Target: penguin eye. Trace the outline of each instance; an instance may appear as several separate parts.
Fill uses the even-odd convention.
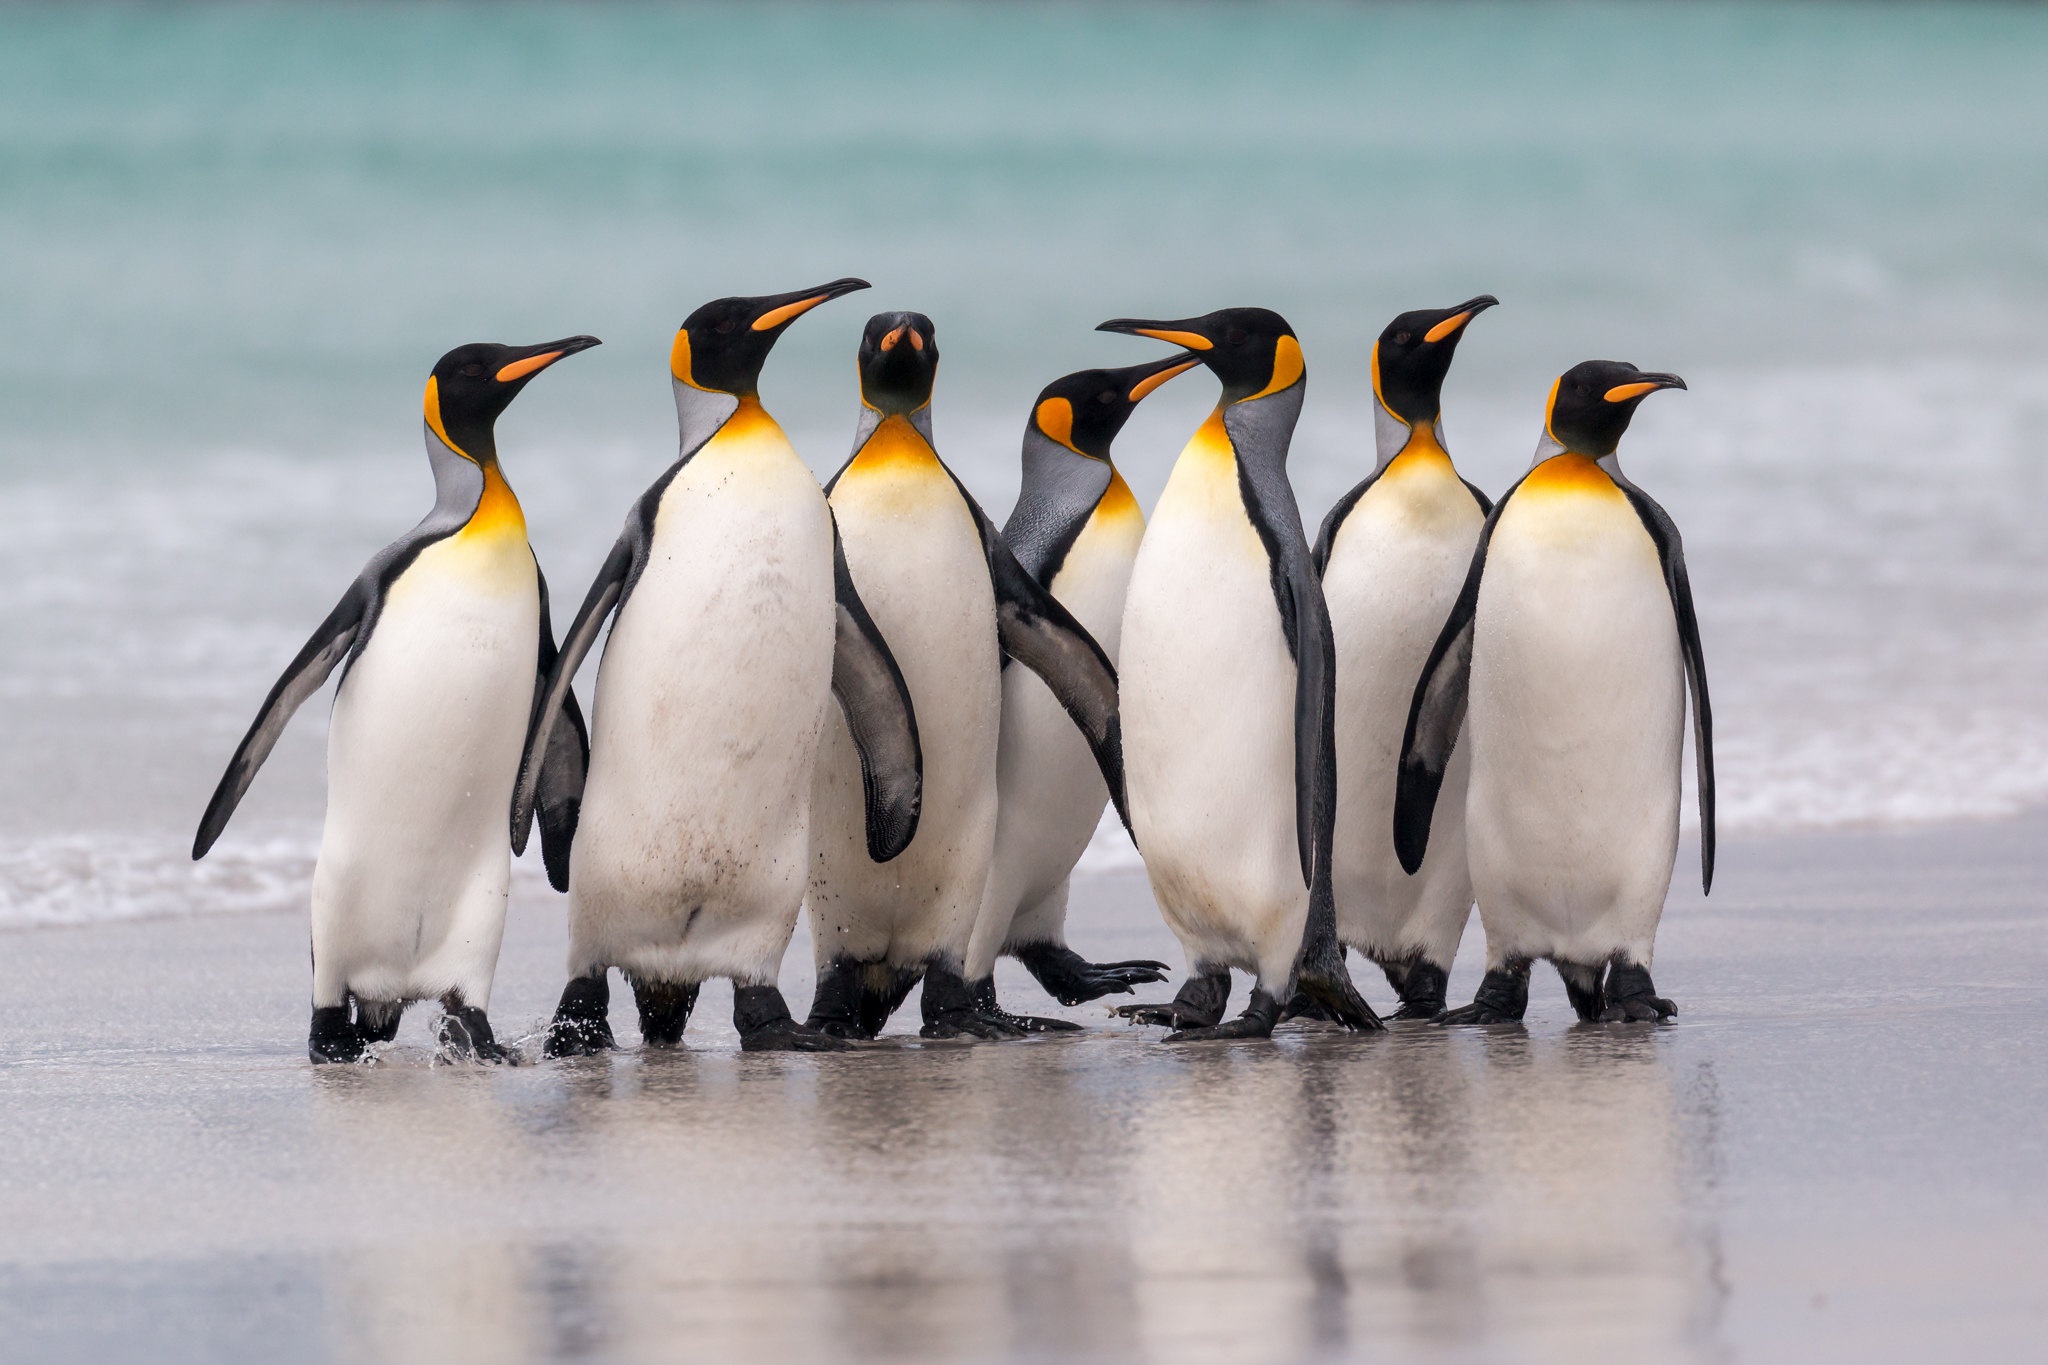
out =
[[[1413,333],[1404,330],[1395,334],[1393,340],[1396,345],[1405,346],[1411,343]]]
[[[721,335],[730,334],[734,329],[736,321],[728,315],[719,319],[713,326],[713,331]]]
[[[1248,335],[1244,329],[1234,326],[1227,329],[1224,338],[1227,344],[1234,346],[1242,346],[1248,339]]]
[[[1097,401],[1102,404],[1107,405],[1115,403],[1120,395],[1114,390],[1104,390],[1098,394]]]
[[[460,374],[465,377],[474,378],[481,377],[484,373],[484,366],[479,363],[473,362],[461,367]]]

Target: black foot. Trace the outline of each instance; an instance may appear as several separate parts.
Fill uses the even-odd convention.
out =
[[[1447,1002],[1448,973],[1445,969],[1424,959],[1414,958],[1404,963],[1386,965],[1383,969],[1400,996],[1402,1006],[1390,1017],[1395,1021],[1418,1020],[1432,1020],[1444,1013]]]
[[[1013,1024],[998,1015],[986,1014],[978,1007],[974,990],[957,971],[944,964],[932,963],[925,972],[922,1002],[923,1025],[920,1036],[929,1039],[972,1037],[993,1041],[1025,1036],[1028,1030]]]
[[[1526,1010],[1528,994],[1528,965],[1524,963],[1488,970],[1470,1005],[1445,1012],[1436,1021],[1445,1025],[1483,1025],[1520,1023]]]
[[[672,1048],[679,1046],[690,1014],[698,997],[700,982],[683,983],[642,980],[635,978],[632,983],[644,1046],[658,1048]]]
[[[439,1027],[438,1039],[442,1054],[451,1059],[470,1060],[490,1064],[508,1063],[514,1060],[512,1053],[496,1041],[485,1012],[478,1008],[457,1004],[447,1008]]]
[[[1648,968],[1617,960],[1610,970],[1606,987],[1607,1004],[1599,1017],[1601,1022],[1658,1022],[1677,1016],[1678,1010],[1673,1001],[1657,996]]]
[[[365,1043],[356,1025],[350,1020],[347,1005],[313,1008],[308,1045],[309,1058],[313,1064],[352,1063],[362,1059]]]
[[[389,1043],[394,1039],[400,1025],[406,1001],[370,1001],[355,999],[356,1026],[365,1043]]]
[[[993,976],[972,984],[977,1009],[982,1015],[999,1020],[1013,1027],[1028,1033],[1076,1032],[1082,1030],[1082,1026],[1067,1020],[1014,1014],[1002,1008],[997,999]]]
[[[1304,993],[1297,991],[1292,996],[1280,1015],[1280,1022],[1286,1022],[1297,1019],[1304,1019],[1320,1022],[1335,1022],[1319,1003]]]
[[[1568,999],[1579,1019],[1584,1022],[1600,1021],[1607,1007],[1602,984],[1606,964],[1591,966],[1552,961],[1565,987]]]
[[[885,963],[858,963],[842,959],[827,966],[820,976],[806,1025],[835,1038],[861,1040],[874,1039],[919,980],[923,973],[891,967]]]
[[[1279,1001],[1261,988],[1254,987],[1247,1009],[1236,1019],[1210,1027],[1181,1030],[1168,1035],[1165,1040],[1169,1043],[1217,1040],[1264,1038],[1270,1037],[1279,1019],[1281,1009]]]
[[[607,974],[601,970],[594,976],[573,978],[566,986],[545,1038],[543,1052],[549,1058],[594,1055],[615,1048],[615,1040],[608,1021],[609,991]]]
[[[1160,1026],[1181,1030],[1214,1026],[1221,1020],[1230,992],[1229,970],[1205,970],[1198,966],[1195,972],[1187,978],[1171,1002],[1148,1004],[1134,1004],[1115,1007],[1113,1014],[1136,1024]]]
[[[1137,985],[1166,981],[1168,965],[1152,960],[1136,960],[1108,963],[1091,963],[1063,944],[1041,943],[1014,948],[1010,953],[1021,962],[1047,993],[1064,1005],[1073,1006],[1116,993],[1131,994]]]
[[[733,1017],[743,1051],[793,1051],[814,1052],[851,1050],[848,1042],[794,1021],[779,988],[773,985],[746,986],[735,983]]]

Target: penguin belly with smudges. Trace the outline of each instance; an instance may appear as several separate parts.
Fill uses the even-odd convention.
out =
[[[1088,632],[1017,561],[994,526],[936,454],[929,402],[939,353],[931,320],[918,313],[889,313],[869,321],[858,355],[863,404],[852,455],[827,487],[848,563],[877,625],[890,644],[914,704],[923,756],[924,802],[919,828],[900,857],[883,867],[865,855],[859,756],[844,726],[828,726],[816,772],[809,910],[819,981],[808,1023],[837,1037],[872,1038],[921,979],[924,1037],[1018,1037],[1023,1028],[981,1008],[965,976],[965,961],[994,851],[1002,661],[1005,654],[1041,677],[1082,732],[1121,811],[1123,783],[1114,668]]]
[[[967,956],[966,972],[985,1013],[996,1013],[1031,1031],[1073,1030],[1072,1022],[1003,1014],[996,999],[993,971],[999,954],[1017,958],[1051,996],[1070,1006],[1165,979],[1166,964],[1145,960],[1092,964],[1066,945],[1064,931],[1070,877],[1109,799],[1090,749],[1045,684],[1027,669],[1005,665],[997,766],[999,791],[994,856]],[[1137,366],[1076,372],[1048,385],[1037,398],[1023,438],[1023,487],[1002,536],[1022,566],[1087,628],[1114,663],[1130,572],[1144,531],[1143,513],[1111,460],[1111,444],[1139,402],[1170,379],[1201,362],[1191,354]]]
[[[1677,850],[1684,722],[1690,690],[1700,806],[1703,887],[1711,888],[1715,843],[1711,712],[1697,622],[1679,533],[1669,514],[1621,472],[1616,448],[1638,405],[1651,392],[1685,387],[1680,378],[1596,360],[1573,367],[1553,385],[1533,466],[1489,514],[1458,597],[1416,685],[1401,753],[1394,817],[1395,848],[1410,871],[1424,864],[1433,816],[1461,730],[1472,757],[1466,811],[1468,858],[1487,943],[1487,972],[1472,1004],[1443,1015],[1443,1023],[1518,1022],[1526,1007],[1530,963],[1552,961],[1581,1020],[1658,1021],[1677,1013],[1651,982],[1652,953]]]
[[[475,343],[450,352],[435,366],[424,396],[425,440],[437,490],[435,507],[413,531],[375,556],[270,691],[213,795],[194,842],[195,860],[211,848],[296,709],[341,665],[328,738],[328,801],[312,890],[313,997],[308,1053],[315,1063],[359,1060],[369,1043],[391,1040],[409,1001],[440,1000],[443,1050],[484,1061],[508,1060],[486,1017],[509,897],[511,842],[507,828],[528,720],[556,654],[545,584],[527,540],[524,514],[498,464],[494,422],[532,377],[562,357],[599,343],[581,335],[528,348]],[[536,774],[536,800],[550,878],[563,885],[586,757],[582,719],[573,713]]]
[[[1444,444],[1440,390],[1467,323],[1498,300],[1482,295],[1453,308],[1406,312],[1390,323],[1374,345],[1371,362],[1377,462],[1373,472],[1334,505],[1319,532],[1314,557],[1330,612],[1336,651],[1337,818],[1332,864],[1339,941],[1378,964],[1401,999],[1395,1019],[1433,1018],[1443,1012],[1450,969],[1473,903],[1462,822],[1468,762],[1463,755],[1447,769],[1440,815],[1425,862],[1412,877],[1400,864],[1391,837],[1396,768],[1414,683],[1461,586],[1491,501],[1460,477]]]
[[[1220,403],[1182,452],[1157,505],[1132,572],[1122,632],[1124,726],[1133,831],[1161,912],[1187,952],[1190,975],[1170,1004],[1121,1006],[1117,1012],[1137,1022],[1171,1025],[1173,1041],[1269,1036],[1297,985],[1334,1019],[1354,1029],[1383,1027],[1350,981],[1336,937],[1330,863],[1336,796],[1333,651],[1329,619],[1284,463],[1305,390],[1305,362],[1286,320],[1266,309],[1235,308],[1181,321],[1113,320],[1101,328],[1147,336],[1195,350],[1223,385]],[[1240,1018],[1223,1023],[1233,966],[1255,977],[1250,1003]]]
[[[704,980],[723,976],[734,983],[733,1017],[743,1050],[834,1050],[847,1044],[793,1021],[776,979],[804,897],[810,843],[809,794],[821,736],[835,696],[853,729],[863,778],[862,859],[889,859],[905,847],[919,820],[920,758],[908,692],[847,573],[824,492],[758,399],[758,375],[780,334],[808,309],[867,285],[850,278],[784,295],[719,299],[693,311],[675,337],[669,369],[680,422],[680,456],[638,501],[568,632],[530,739],[520,799],[530,799],[572,678],[608,617],[613,621],[599,667],[592,716],[590,764],[571,861],[569,981],[546,1039],[551,1057],[609,1049],[609,969],[619,968],[632,986],[645,1045],[678,1046]]]

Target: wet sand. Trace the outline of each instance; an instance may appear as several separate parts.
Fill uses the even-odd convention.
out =
[[[1575,1027],[1554,974],[1539,967],[1526,1027],[1462,1032],[1408,1024],[1375,1038],[1290,1026],[1275,1043],[1170,1048],[1090,1007],[1061,1011],[1006,968],[1007,1004],[1089,1021],[1085,1036],[979,1047],[916,1045],[914,996],[884,1044],[854,1057],[740,1056],[723,987],[708,988],[682,1052],[642,1055],[625,992],[615,990],[616,1056],[505,1069],[432,1066],[424,1008],[376,1067],[312,1069],[304,1060],[306,929],[297,916],[239,915],[0,934],[0,1355],[10,1359],[293,1360],[1172,1361],[1951,1358],[1961,1349],[2029,1356],[2047,1331],[2048,1043],[2048,817],[1916,833],[1728,841],[1714,898],[1678,888],[1664,924],[1656,981],[1683,1011],[1666,1027]],[[561,984],[559,902],[517,903],[492,1012],[502,1035],[537,1030]],[[1072,937],[1086,953],[1179,959],[1135,874],[1079,888]],[[783,983],[800,1011],[811,990],[802,930]],[[1476,923],[1452,984],[1468,999],[1480,954]]]

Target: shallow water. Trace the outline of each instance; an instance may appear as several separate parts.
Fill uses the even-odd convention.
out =
[[[0,692],[14,721],[0,785],[0,921],[35,922],[302,902],[320,800],[321,702],[308,707],[207,866],[183,858],[197,813],[264,689],[367,556],[416,520],[430,498],[416,405],[431,360],[457,341],[595,332],[608,340],[520,398],[501,441],[558,599],[578,599],[632,499],[671,457],[674,422],[661,365],[676,321],[703,298],[862,273],[878,286],[793,328],[768,369],[766,398],[818,471],[838,463],[856,411],[847,360],[868,309],[911,305],[935,315],[946,356],[936,408],[941,449],[998,516],[1015,486],[1017,433],[1032,394],[1061,371],[1152,353],[1087,329],[1104,317],[1266,302],[1302,332],[1312,383],[1292,468],[1311,525],[1369,463],[1366,344],[1393,312],[1493,291],[1505,300],[1466,340],[1446,394],[1453,450],[1478,483],[1498,491],[1527,461],[1550,377],[1592,353],[1682,372],[1694,387],[1646,406],[1624,459],[1685,529],[1718,709],[1723,820],[1754,830],[1995,815],[2048,799],[2048,365],[2048,265],[2036,227],[2048,214],[2048,11],[1990,6],[834,6],[66,6],[0,9],[0,328]],[[1148,400],[1118,450],[1148,505],[1214,389],[1191,375]]]
[[[2048,825],[2038,819],[1926,834],[1731,841],[1713,901],[1680,891],[1664,924],[1657,983],[1684,1011],[1666,1027],[1574,1027],[1555,978],[1539,968],[1527,1027],[1465,1032],[1411,1024],[1369,1039],[1289,1027],[1276,1042],[1170,1047],[1087,1008],[1063,1012],[1006,974],[1006,1002],[1087,1022],[1081,1038],[920,1048],[911,1003],[884,1045],[851,1057],[740,1056],[719,987],[708,988],[682,1052],[641,1054],[619,991],[615,1056],[498,1070],[433,1067],[424,1017],[372,1068],[307,1067],[302,920],[265,913],[0,933],[0,1339],[20,1358],[850,1361],[1907,1360],[2031,1355],[2048,1321],[2037,1243],[2048,1195],[2043,1184],[2048,927],[2039,892]],[[492,1008],[503,1033],[539,1027],[562,980],[560,920],[522,897]],[[1104,955],[1173,954],[1136,876],[1091,879],[1076,903],[1075,942]],[[800,1008],[810,989],[801,935],[784,980]],[[1472,941],[1452,983],[1458,997],[1477,983]]]

